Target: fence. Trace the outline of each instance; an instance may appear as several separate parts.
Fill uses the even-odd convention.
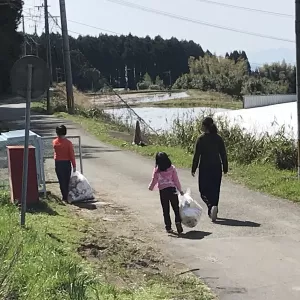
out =
[[[243,108],[247,109],[248,108],[262,107],[265,106],[279,104],[293,102],[297,101],[297,99],[296,95],[292,94],[290,95],[270,95],[264,96],[254,95],[244,96],[243,104]]]

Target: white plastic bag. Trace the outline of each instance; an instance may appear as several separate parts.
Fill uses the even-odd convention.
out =
[[[196,201],[192,199],[190,189],[188,189],[186,193],[183,196],[179,195],[179,205],[180,215],[182,220],[182,224],[186,226],[186,227],[193,228],[197,225],[200,220],[203,208]]]
[[[80,172],[76,171],[71,176],[69,188],[68,202],[71,203],[82,201],[90,200],[94,199],[93,191],[88,181]]]

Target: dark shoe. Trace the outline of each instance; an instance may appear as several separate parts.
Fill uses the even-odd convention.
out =
[[[173,232],[173,230],[171,229],[166,229],[166,232],[170,234],[174,233]]]
[[[216,206],[214,206],[211,211],[211,216],[212,222],[215,222],[217,219],[218,211],[218,207]]]
[[[178,234],[182,234],[183,233],[183,229],[181,223],[176,223],[176,226]]]

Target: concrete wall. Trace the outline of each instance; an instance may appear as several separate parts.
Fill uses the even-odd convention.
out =
[[[270,95],[264,96],[254,95],[244,96],[243,103],[243,108],[247,109],[248,108],[260,107],[272,105],[277,104],[293,102],[297,101],[297,97],[294,93],[293,95]]]

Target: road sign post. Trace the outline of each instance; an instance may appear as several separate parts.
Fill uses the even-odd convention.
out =
[[[25,123],[25,134],[24,151],[23,166],[22,187],[21,208],[21,226],[25,226],[26,208],[27,200],[27,196],[28,168],[29,138],[30,120],[31,100],[32,78],[32,67],[34,67],[30,64],[28,65],[27,82],[27,97],[26,102]]]
[[[17,61],[14,65],[11,72],[11,80],[13,92],[17,95],[26,98],[25,123],[25,131],[24,150],[23,165],[22,186],[21,209],[21,221],[20,219],[21,226],[25,226],[26,217],[28,174],[28,166],[29,144],[30,118],[31,102],[32,99],[37,99],[43,95],[49,86],[49,72],[46,63],[41,59],[35,56],[25,56]]]

